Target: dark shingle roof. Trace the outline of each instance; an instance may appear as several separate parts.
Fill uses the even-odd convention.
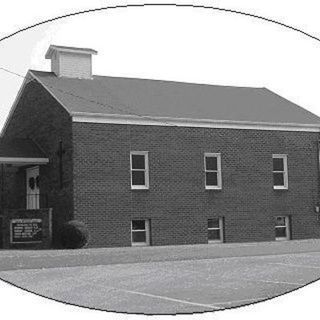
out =
[[[199,119],[241,121],[275,123],[292,123],[297,124],[320,125],[320,118],[312,113],[272,92],[265,88],[238,87],[196,84],[167,81],[99,76],[93,76],[93,79],[77,79],[57,77],[52,72],[31,71],[50,92],[60,101],[70,114],[81,112],[109,114],[137,114],[146,116]],[[109,105],[110,107],[103,106],[103,104]],[[99,102],[96,103],[88,100]]]
[[[12,139],[0,138],[0,157],[13,158],[46,158],[46,156],[41,150],[32,140],[28,139]]]

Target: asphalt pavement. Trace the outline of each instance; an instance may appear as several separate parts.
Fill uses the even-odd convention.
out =
[[[281,243],[231,244],[136,248],[126,248],[71,250],[19,251],[0,251],[0,278],[32,292],[63,302],[101,310],[130,313],[153,314],[175,314],[214,311],[250,304],[275,297],[299,288],[320,278],[320,240],[309,240],[305,241],[290,241]]]

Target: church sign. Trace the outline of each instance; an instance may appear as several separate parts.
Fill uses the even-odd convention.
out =
[[[11,222],[11,226],[10,230],[11,234],[11,243],[15,244],[24,243],[37,243],[42,242],[42,219],[12,219]]]

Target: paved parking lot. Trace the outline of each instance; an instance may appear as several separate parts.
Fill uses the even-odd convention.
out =
[[[166,250],[181,252],[185,250],[185,254],[177,255],[166,261],[155,261],[154,251],[150,248],[131,248],[119,249],[121,253],[132,252],[134,257],[141,261],[123,261],[109,260],[105,257],[116,255],[117,249],[92,249],[76,251],[0,251],[0,270],[0,278],[36,293],[61,301],[88,307],[119,312],[154,314],[169,314],[211,311],[238,306],[271,298],[293,290],[320,278],[320,251],[317,243],[308,244],[310,252],[290,253],[281,253],[287,246],[282,244],[276,255],[264,254],[263,250],[269,244],[260,244],[260,255],[248,256],[239,256],[241,252],[246,253],[248,246],[212,246],[208,252],[205,246],[188,246],[154,249],[164,254]],[[231,248],[239,254],[235,257],[216,255],[222,247],[226,253]],[[203,258],[192,259],[191,250],[202,253]],[[251,251],[259,250],[258,245],[252,245]],[[45,266],[47,261],[51,261],[51,266]],[[82,260],[78,257],[82,255],[86,257]],[[189,258],[184,257],[188,251]],[[36,260],[37,267],[33,265]],[[301,242],[297,242],[297,247]]]

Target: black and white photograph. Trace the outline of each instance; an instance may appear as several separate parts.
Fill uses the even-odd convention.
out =
[[[82,1],[63,4],[31,0],[28,6],[17,1],[0,7],[0,124],[0,299],[13,316],[40,319],[47,313],[50,320],[58,317],[120,319],[124,316],[188,316],[224,319],[269,319],[273,317],[316,318],[320,274],[320,24],[318,17],[320,6],[314,1],[304,4],[297,1],[269,2],[237,1],[158,2]]]

